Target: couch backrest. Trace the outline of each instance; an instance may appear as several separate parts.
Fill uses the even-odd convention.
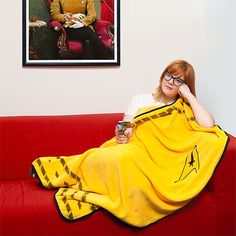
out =
[[[107,140],[114,136],[114,128],[118,120],[122,119],[122,113],[115,113],[113,114],[79,115],[57,116],[28,116],[24,117],[20,116],[16,117],[0,117],[0,179],[10,179],[29,178],[29,169],[32,161],[36,158],[42,156],[72,155],[81,153],[92,147],[97,147]]]
[[[115,8],[114,5],[114,0],[101,0],[101,19],[111,22],[113,25],[114,23],[114,13],[115,15],[114,8]],[[117,12],[116,13],[117,15]]]

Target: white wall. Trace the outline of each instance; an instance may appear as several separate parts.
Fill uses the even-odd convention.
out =
[[[122,0],[121,5],[121,67],[91,68],[82,68],[78,67],[72,68],[44,68],[40,67],[32,68],[22,68],[22,49],[21,29],[22,14],[21,1],[4,1],[0,16],[1,22],[1,30],[7,37],[1,37],[0,51],[1,55],[0,102],[0,115],[45,115],[91,113],[124,112],[132,96],[138,93],[146,93],[153,92],[159,79],[159,75],[168,63],[175,59],[185,59],[194,65],[197,77],[197,88],[198,96],[214,115],[218,124],[226,131],[236,136],[236,114],[235,107],[236,95],[235,70],[236,66],[235,33],[235,13],[236,5],[234,0],[151,0],[147,1],[135,0]]]

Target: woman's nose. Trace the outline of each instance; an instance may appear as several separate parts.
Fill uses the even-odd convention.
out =
[[[174,79],[172,77],[171,80],[168,81],[168,85],[169,84],[173,85],[174,83]]]

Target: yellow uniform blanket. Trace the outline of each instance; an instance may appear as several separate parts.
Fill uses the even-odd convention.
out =
[[[111,139],[98,148],[91,149],[82,154],[72,156],[44,157],[34,160],[33,165],[42,183],[47,188],[60,188],[55,195],[56,202],[63,217],[69,220],[77,219],[90,213],[101,207],[107,210],[120,219],[134,226],[141,227],[148,225],[172,213],[186,204],[202,190],[212,175],[224,151],[228,137],[218,126],[211,128],[202,128],[195,121],[189,104],[181,98],[172,104],[161,107],[147,107],[140,110],[134,120],[134,131],[133,135],[127,144],[116,144],[115,138]]]

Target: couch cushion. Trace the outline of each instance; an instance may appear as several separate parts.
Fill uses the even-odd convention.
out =
[[[83,44],[81,42],[77,41],[71,41],[73,40],[69,41],[66,42],[68,50],[70,51],[68,52],[81,53],[82,53],[83,49]]]
[[[54,203],[54,196],[55,190],[47,190],[39,186],[38,180],[33,179],[24,179],[26,180],[14,181],[0,181],[0,197],[1,195],[0,205],[1,219],[0,217],[1,227],[0,235],[69,235],[73,234],[86,235],[94,235],[95,232],[104,232],[104,227],[111,224],[113,231],[120,231],[119,224],[116,224],[112,218],[106,217],[104,211],[97,212],[93,214],[95,217],[91,216],[86,219],[73,223],[69,223],[63,220],[58,212]]]
[[[59,214],[54,203],[54,196],[55,190],[47,190],[39,186],[38,180],[32,179],[26,179],[18,181],[4,181],[0,182],[0,192],[1,198],[0,205],[1,219],[0,217],[1,227],[1,235],[76,235],[138,235],[174,235],[203,235],[201,234],[210,235],[213,231],[216,236],[220,226],[218,223],[224,216],[218,215],[218,208],[220,207],[210,193],[204,190],[200,195],[184,208],[160,221],[142,229],[133,228],[121,222],[105,211],[101,209],[86,218],[70,223],[63,220]]]

